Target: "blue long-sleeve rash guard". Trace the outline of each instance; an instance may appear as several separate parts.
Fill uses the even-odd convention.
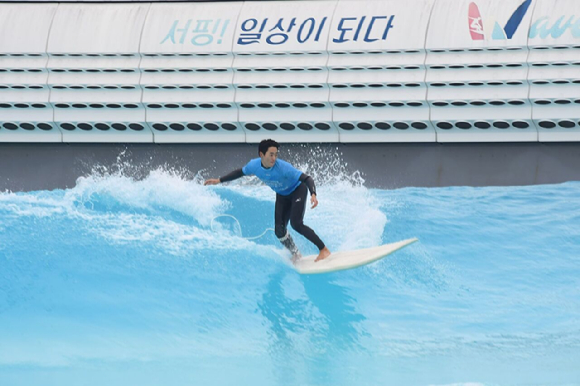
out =
[[[285,196],[290,194],[304,181],[311,194],[316,194],[316,190],[313,179],[295,168],[289,163],[283,160],[278,159],[272,168],[267,169],[262,166],[260,157],[252,160],[242,168],[234,171],[225,176],[219,178],[220,182],[226,182],[231,181],[246,175],[255,175],[267,185],[273,189],[277,193]]]
[[[293,167],[290,163],[280,159],[276,160],[275,164],[269,169],[263,167],[260,158],[255,158],[248,162],[248,164],[242,168],[244,175],[254,175],[256,176],[277,193],[284,196],[292,193],[300,184],[300,176],[302,172]]]

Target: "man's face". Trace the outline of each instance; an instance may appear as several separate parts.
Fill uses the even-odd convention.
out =
[[[261,160],[263,166],[267,168],[271,168],[275,163],[278,156],[278,149],[275,147],[271,147],[267,150],[266,154],[260,152],[260,156]]]

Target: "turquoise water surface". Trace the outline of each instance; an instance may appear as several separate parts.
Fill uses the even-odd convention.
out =
[[[318,184],[320,207],[306,210],[305,220],[334,251],[369,247],[417,236],[420,241],[374,264],[353,270],[321,275],[299,276],[287,262],[287,256],[271,231],[256,240],[247,240],[273,227],[274,192],[252,180],[240,180],[227,186],[204,187],[200,176],[190,179],[172,171],[158,170],[136,181],[126,173],[96,173],[79,179],[74,189],[0,194],[0,385],[519,385],[580,385],[580,183],[522,187],[368,189],[360,176],[322,171],[313,174]],[[296,242],[306,255],[316,253],[316,248],[294,232]]]

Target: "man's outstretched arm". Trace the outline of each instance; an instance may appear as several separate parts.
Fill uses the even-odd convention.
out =
[[[245,175],[244,174],[241,168],[237,169],[230,173],[224,176],[217,179],[209,179],[204,182],[204,185],[216,185],[223,182],[227,182],[232,181],[241,177]]]

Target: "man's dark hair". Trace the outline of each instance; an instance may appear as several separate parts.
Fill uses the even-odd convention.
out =
[[[259,153],[266,154],[269,148],[272,147],[277,147],[275,148],[279,149],[279,144],[275,141],[271,139],[265,139],[267,140],[262,140],[259,145]]]

